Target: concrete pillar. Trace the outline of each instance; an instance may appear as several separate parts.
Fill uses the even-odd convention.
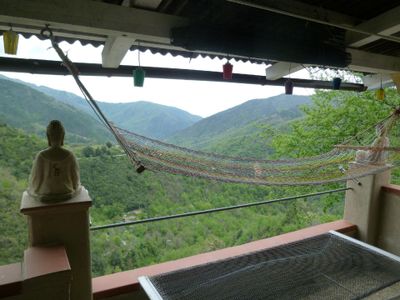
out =
[[[89,208],[91,205],[91,200],[87,191],[83,188],[81,193],[77,196],[69,200],[56,203],[43,203],[32,198],[25,192],[23,195],[21,205],[21,213],[27,215],[29,231],[29,247],[51,245],[63,245],[66,249],[72,272],[72,281],[70,295],[72,300],[85,300],[92,299],[91,276],[91,263],[89,233]]]
[[[72,278],[71,271],[65,249],[61,246],[54,247],[29,247],[24,253],[24,258],[22,272],[23,272],[22,297],[21,299],[32,299],[51,300],[55,299],[64,300],[71,300],[70,293]]]
[[[24,262],[4,266],[0,266],[0,299],[9,300],[34,300],[38,299],[43,300],[70,300],[71,275],[71,271],[66,252],[64,246],[56,246],[52,247],[31,247],[24,251]]]
[[[346,186],[353,189],[346,191],[345,200],[344,219],[357,226],[358,228],[358,238],[363,241],[372,245],[376,245],[378,232],[379,228],[380,202],[381,187],[389,183],[390,181],[390,170],[374,175],[370,175],[357,180],[362,184],[360,186],[357,182],[353,180],[349,180]]]

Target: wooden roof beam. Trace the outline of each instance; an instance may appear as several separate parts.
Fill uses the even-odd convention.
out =
[[[103,66],[117,67],[129,48],[136,39],[165,44],[170,44],[170,28],[187,24],[187,19],[151,11],[108,4],[102,2],[69,0],[2,0],[0,7],[0,24],[7,28],[9,23],[16,28],[25,28],[25,31],[36,33],[48,23],[55,33],[64,33],[71,35],[89,37],[94,36],[93,40],[106,40],[106,46],[103,52]]]
[[[356,49],[352,48],[348,48],[345,50],[352,55],[352,61],[348,67],[349,69],[354,71],[372,73],[387,74],[400,73],[400,61],[399,57],[377,54]],[[279,78],[289,74],[289,62],[280,62],[273,65],[266,69],[267,80],[276,80]],[[300,70],[303,66],[299,64],[291,63],[291,73]]]
[[[369,54],[366,52],[358,52],[352,51],[352,48],[357,48],[372,42],[378,40],[379,36],[366,35],[355,32],[349,31],[346,34],[346,42],[349,48],[348,51],[354,55],[353,60],[356,60],[348,67],[351,69],[357,71],[377,73],[384,73],[389,74],[393,72],[397,69],[397,63],[395,57],[385,56],[375,56],[373,53]],[[384,35],[391,35],[400,31],[400,6],[388,11],[376,17],[355,26],[355,28],[365,31],[372,32]],[[284,62],[279,62],[266,69],[266,73],[267,79],[271,79],[273,80],[285,76],[289,74],[288,70],[289,68],[288,63]],[[377,87],[374,77],[374,84],[368,76],[367,82],[373,88]],[[294,72],[298,71],[301,68],[293,68],[295,66],[300,66],[293,63],[292,66]],[[368,61],[368,57],[372,60],[378,58],[378,61]],[[367,65],[362,66],[362,62]],[[387,79],[391,80],[389,75]],[[374,65],[376,69],[372,68]]]
[[[303,65],[295,63],[285,62],[277,62],[277,63],[271,65],[271,66],[267,67],[265,71],[266,75],[266,79],[271,80],[276,80],[283,77],[300,70],[303,68]]]
[[[106,68],[117,68],[130,48],[133,44],[135,40],[131,38],[122,36],[110,36],[106,39],[104,47],[102,51],[102,66]]]
[[[363,51],[356,49],[348,48],[347,51],[351,53],[352,57],[352,61],[350,65],[349,64],[349,69],[360,72],[377,73],[387,74],[396,73],[400,72],[400,61],[399,57],[376,54],[369,52]]]
[[[73,0],[69,1],[61,0],[2,0],[0,7],[0,22],[7,24],[16,24],[27,28],[34,27],[44,28],[45,24],[49,24],[52,28],[81,33],[109,36],[122,36],[142,39],[144,40],[162,43],[170,43],[170,31],[172,27],[187,25],[187,20],[183,18],[146,10],[124,7],[101,2],[89,1],[81,1]]]
[[[250,84],[261,85],[284,86],[287,79],[267,80],[264,76],[244,74],[234,74],[232,80],[224,80],[221,72],[204,71],[181,69],[145,67],[146,74],[146,78],[176,79],[183,80],[210,81],[217,82]],[[61,75],[69,75],[69,71],[58,61],[54,61],[30,59],[21,59],[0,57],[0,71],[19,72],[38,74]],[[131,77],[134,66],[126,66],[122,65],[117,68],[103,68],[100,64],[77,63],[75,64],[79,71],[80,75],[85,76],[106,76]],[[330,81],[313,80],[292,78],[295,87],[327,89],[332,89],[333,87]],[[345,82],[341,84],[340,90],[362,91],[366,89],[365,85]]]
[[[235,3],[249,6],[261,9],[265,9],[266,8],[274,10],[285,11],[295,15],[302,16],[309,18],[316,19],[326,22],[349,26],[354,26],[362,20],[347,15],[326,9],[319,7],[311,5],[294,0],[265,0],[261,1],[253,0],[227,0],[227,1]]]
[[[365,31],[389,36],[396,33],[400,31],[400,5],[380,15],[362,23],[356,26],[355,28]],[[346,41],[348,46],[356,48],[360,47],[380,39],[378,36],[370,35],[365,35],[355,32],[348,31],[346,35]]]
[[[294,14],[306,16],[326,21],[343,25],[353,26],[360,22],[360,20],[350,16],[325,9],[297,1],[287,0],[273,1],[275,0],[263,0],[263,6],[271,7],[275,9],[289,11]],[[271,80],[276,80],[283,77],[300,70],[303,68],[301,64],[286,62],[277,62],[266,69],[266,79]],[[227,1],[243,4],[246,2],[251,5],[252,1],[241,1],[229,0]],[[290,66],[290,72],[288,71]]]
[[[370,75],[363,76],[362,79],[364,85],[368,87],[368,90],[373,90],[378,89],[382,86],[383,87],[393,86],[393,82],[392,77],[388,74],[368,74]]]

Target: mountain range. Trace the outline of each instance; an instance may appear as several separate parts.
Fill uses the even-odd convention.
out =
[[[43,131],[49,120],[57,118],[64,122],[73,141],[83,142],[82,138],[95,140],[101,142],[112,138],[105,128],[99,121],[86,100],[72,93],[54,89],[0,76],[0,86],[3,92],[0,96],[0,120],[13,126],[34,133],[39,133]],[[106,116],[118,126],[131,131],[154,138],[163,139],[197,122],[201,117],[193,115],[178,108],[142,101],[127,103],[115,103],[97,102]]]
[[[193,115],[187,112],[177,108],[153,103],[144,101],[140,101],[127,103],[112,103],[97,101],[98,105],[108,118],[121,127],[152,138],[163,139],[193,124],[202,118],[199,116]],[[32,87],[58,100],[75,107],[95,116],[90,106],[83,98],[71,93],[54,89],[44,86],[40,86],[32,85]]]
[[[246,155],[264,157],[269,150],[268,144],[275,131],[284,128],[286,123],[301,116],[300,105],[310,104],[310,98],[306,96],[279,95],[271,98],[250,100],[232,108],[203,119],[177,108],[142,101],[127,103],[114,103],[98,102],[99,106],[108,118],[120,127],[146,136],[167,141],[179,145],[203,150],[226,153],[233,155]],[[90,141],[104,142],[106,140],[112,140],[111,136],[96,118],[90,107],[83,98],[71,93],[16,80],[11,80],[4,76],[0,76],[0,87],[3,91],[0,97],[0,121],[33,133],[42,133],[49,120],[56,119],[63,121],[71,141],[81,142]]]
[[[310,103],[310,98],[306,96],[280,95],[264,99],[258,99],[250,100],[242,104],[208,117],[181,131],[170,139],[180,144],[196,146],[198,149],[206,141],[217,138],[222,134],[224,135],[233,130],[235,131],[252,123],[257,122],[267,121],[272,124],[277,124],[300,116],[299,105]]]
[[[77,142],[102,141],[110,140],[111,136],[105,128],[100,123],[85,112],[70,105],[65,104],[26,85],[12,81],[0,78],[0,87],[1,91],[0,98],[0,122],[8,124],[14,127],[23,129],[27,132],[34,133],[44,137],[45,129],[49,121],[53,119],[58,119],[63,122],[67,132],[66,137],[67,141]]]

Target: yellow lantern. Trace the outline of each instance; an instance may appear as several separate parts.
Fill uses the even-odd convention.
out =
[[[11,30],[4,32],[3,33],[4,50],[6,54],[16,55],[17,52],[18,44],[19,37],[17,33]]]
[[[375,92],[376,97],[378,100],[383,101],[385,98],[385,92],[383,88],[378,88],[380,89],[376,90],[376,94]]]

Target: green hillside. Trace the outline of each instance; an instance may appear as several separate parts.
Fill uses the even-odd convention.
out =
[[[280,95],[272,98],[251,100],[230,109],[206,118],[183,130],[170,138],[169,141],[176,144],[198,149],[240,156],[250,156],[264,158],[273,152],[269,143],[275,132],[284,126],[289,121],[299,118],[303,114],[298,106],[310,103],[310,98],[305,96],[296,96]]]
[[[191,114],[183,110],[173,107],[153,103],[144,101],[125,103],[108,103],[99,101],[98,104],[108,118],[122,128],[150,137],[160,139],[164,139],[192,125],[202,118]],[[83,98],[71,93],[54,89],[44,86],[38,86],[28,83],[24,83],[62,102],[73,106],[94,116],[92,109]]]
[[[235,245],[279,234],[309,225],[335,219],[340,212],[340,205],[323,214],[323,210],[330,201],[339,201],[342,195],[338,194],[331,197],[325,196],[315,200],[294,202],[289,204],[277,204],[176,220],[160,222],[144,225],[91,232],[91,244],[94,274],[98,275],[125,270]],[[224,184],[217,182],[146,171],[142,174],[137,174],[127,158],[123,156],[112,156],[103,152],[85,159],[78,147],[72,149],[79,158],[82,184],[88,189],[93,200],[93,206],[90,213],[93,225],[97,225],[205,209],[286,196],[315,190],[315,187],[293,188],[251,186],[238,184]],[[44,140],[7,126],[0,126],[0,136],[4,137],[0,142],[0,216],[1,220],[0,229],[3,233],[0,237],[0,265],[20,260],[27,241],[27,225],[18,208],[22,192],[26,188],[31,162],[36,152],[46,146]],[[97,148],[102,146],[92,145]]]
[[[44,136],[46,127],[49,121],[53,119],[57,119],[63,122],[67,132],[66,139],[72,142],[85,142],[96,141],[103,142],[111,139],[111,136],[105,128],[96,120],[88,114],[72,106],[60,102],[49,96],[27,86],[16,82],[0,78],[0,87],[1,91],[0,98],[0,122],[6,123],[14,127],[23,129],[27,132]]]

